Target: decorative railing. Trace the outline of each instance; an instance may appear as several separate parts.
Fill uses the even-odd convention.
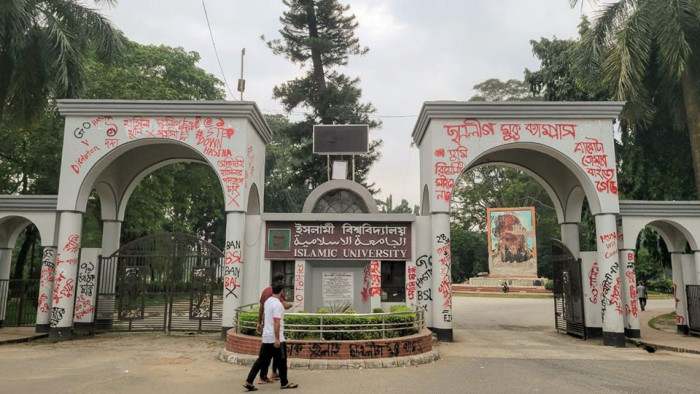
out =
[[[417,333],[425,327],[424,310],[405,308],[405,310],[385,313],[285,313],[284,322],[284,335],[287,340],[366,340],[394,338],[412,335]],[[241,306],[235,310],[234,332],[245,335],[259,336],[256,330],[258,315],[257,307],[259,303],[254,303]]]

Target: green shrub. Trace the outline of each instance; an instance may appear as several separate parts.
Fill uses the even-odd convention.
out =
[[[320,309],[317,309],[315,313],[324,314],[329,313],[328,310],[327,310],[323,308],[318,308]]]
[[[648,290],[653,291],[669,294],[673,294],[673,281],[670,279],[663,279],[659,280],[648,280],[647,285]]]
[[[372,311],[372,313],[384,313],[384,310],[381,308],[374,308]]]
[[[350,314],[354,314],[358,313],[354,310],[350,309],[347,310],[343,313]]]
[[[552,280],[548,280],[545,284],[545,288],[546,290],[553,291],[554,289],[554,281]]]

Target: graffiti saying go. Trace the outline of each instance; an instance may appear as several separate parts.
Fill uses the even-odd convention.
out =
[[[241,243],[240,239],[233,241],[227,241],[226,245],[224,282],[225,296],[227,298],[231,296],[234,298],[239,298],[239,292],[237,291],[241,286],[241,270],[243,262],[242,258]]]

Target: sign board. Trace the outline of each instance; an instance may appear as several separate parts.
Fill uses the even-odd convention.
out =
[[[369,126],[366,124],[362,125],[313,125],[313,153],[318,154],[364,154],[369,152]]]
[[[522,208],[491,208],[487,210],[487,221],[489,256],[489,269],[491,277],[537,277],[537,260],[535,214],[534,207],[524,207]]]
[[[404,261],[411,260],[411,222],[302,222],[291,221],[287,222],[266,222],[267,233],[265,259],[306,260],[383,260]]]
[[[336,306],[353,303],[353,272],[323,272],[322,287],[322,298],[323,306]]]

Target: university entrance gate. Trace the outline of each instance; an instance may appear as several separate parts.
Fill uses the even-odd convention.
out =
[[[140,238],[125,245],[110,256],[99,258],[99,275],[95,327],[97,331],[115,330],[122,331],[206,331],[219,332],[221,328],[223,304],[222,293],[224,273],[223,253],[213,245],[194,236],[182,234],[160,234]]]

